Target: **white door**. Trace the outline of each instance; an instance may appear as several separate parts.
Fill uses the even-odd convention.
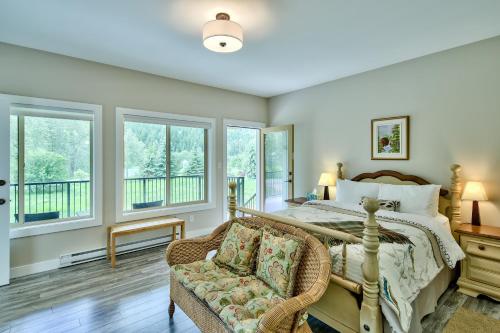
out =
[[[259,210],[261,200],[260,181],[260,129],[264,127],[264,123],[228,119],[224,119],[224,150],[223,154],[224,158],[223,172],[224,176],[224,198],[228,197],[228,183],[235,182],[237,186],[237,206]],[[228,217],[227,204],[227,200],[224,200],[224,216]]]
[[[0,179],[0,286],[8,284],[10,275],[10,246],[9,229],[10,221],[9,217],[10,197],[9,185],[10,169],[10,130],[9,126],[10,122],[10,105],[6,98],[0,95]]]
[[[267,213],[285,208],[285,200],[293,198],[294,193],[294,171],[293,154],[294,150],[293,145],[294,140],[293,133],[293,125],[280,126],[261,129],[261,169],[263,173],[261,188],[262,190],[261,201],[261,205]]]

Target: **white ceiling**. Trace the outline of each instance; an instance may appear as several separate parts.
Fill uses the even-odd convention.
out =
[[[495,36],[500,35],[500,0],[266,0],[10,0],[0,0],[0,41],[156,74],[164,76],[251,94],[268,97],[362,72]],[[245,29],[244,49],[232,54],[218,54],[210,52],[202,46],[201,31],[203,24],[214,17],[218,11],[225,11]]]

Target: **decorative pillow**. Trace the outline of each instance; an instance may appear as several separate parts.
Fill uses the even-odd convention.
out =
[[[287,298],[293,295],[296,274],[305,246],[302,240],[286,234],[278,236],[279,232],[268,229],[264,229],[258,257],[256,276],[265,282],[281,296]]]
[[[336,201],[342,203],[352,204],[357,205],[363,196],[377,198],[379,195],[379,190],[380,184],[377,183],[359,182],[338,179],[336,183]]]
[[[246,275],[251,274],[255,264],[255,255],[258,248],[262,233],[261,230],[258,230],[246,227],[239,223],[232,222],[226,235],[214,258],[214,262],[219,265],[225,266],[235,273],[241,275]]]
[[[440,185],[401,185],[381,184],[378,198],[388,200],[395,200],[400,201],[400,212],[429,216],[436,216],[438,213]]]
[[[385,210],[390,211],[399,212],[400,206],[400,201],[394,200],[388,200],[378,199],[379,203],[379,206],[381,210]],[[363,201],[368,198],[364,196],[359,203],[359,205],[363,205]]]

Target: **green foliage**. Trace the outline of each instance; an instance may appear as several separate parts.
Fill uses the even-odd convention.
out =
[[[78,169],[74,174],[75,181],[76,180],[89,180],[90,178],[90,174],[84,170]]]
[[[255,146],[251,145],[245,165],[246,175],[247,176],[252,179],[256,179],[257,168],[256,153]]]
[[[401,125],[397,124],[392,127],[392,134],[390,140],[391,147],[391,151],[394,153],[400,153],[400,126]]]
[[[189,167],[187,171],[187,175],[203,175],[204,173],[204,162],[202,156],[203,156],[202,152],[195,152],[193,157],[189,165]]]
[[[41,182],[60,181],[69,179],[66,165],[68,160],[65,157],[59,154],[41,149],[37,149],[27,154],[25,170],[26,178],[26,182]]]
[[[245,128],[229,127],[227,131],[227,149],[228,161],[227,159],[228,176],[242,176],[254,179],[256,178],[257,170],[257,166],[256,147],[258,139],[258,130]]]

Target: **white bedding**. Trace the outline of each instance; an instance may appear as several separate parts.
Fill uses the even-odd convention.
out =
[[[426,287],[439,273],[445,265],[451,268],[455,268],[456,262],[464,258],[464,253],[458,245],[451,234],[447,218],[441,215],[434,217],[386,211],[381,211],[376,213],[378,223],[383,227],[408,237],[412,244],[381,243],[379,251],[379,264],[380,276],[379,281],[381,301],[384,305],[382,309],[386,318],[392,318],[397,317],[399,321],[398,325],[390,325],[401,327],[406,333],[410,327],[412,316],[412,303],[422,289]],[[361,221],[365,220],[359,213],[365,213],[361,206],[330,201],[313,201],[301,206],[280,211],[274,214],[294,218],[304,222],[326,222]],[[363,262],[363,249],[361,244],[348,245],[347,252],[347,264],[346,277],[351,280],[362,283],[361,263]],[[332,258],[332,271],[340,275],[342,263],[341,246],[331,246],[330,251]]]

